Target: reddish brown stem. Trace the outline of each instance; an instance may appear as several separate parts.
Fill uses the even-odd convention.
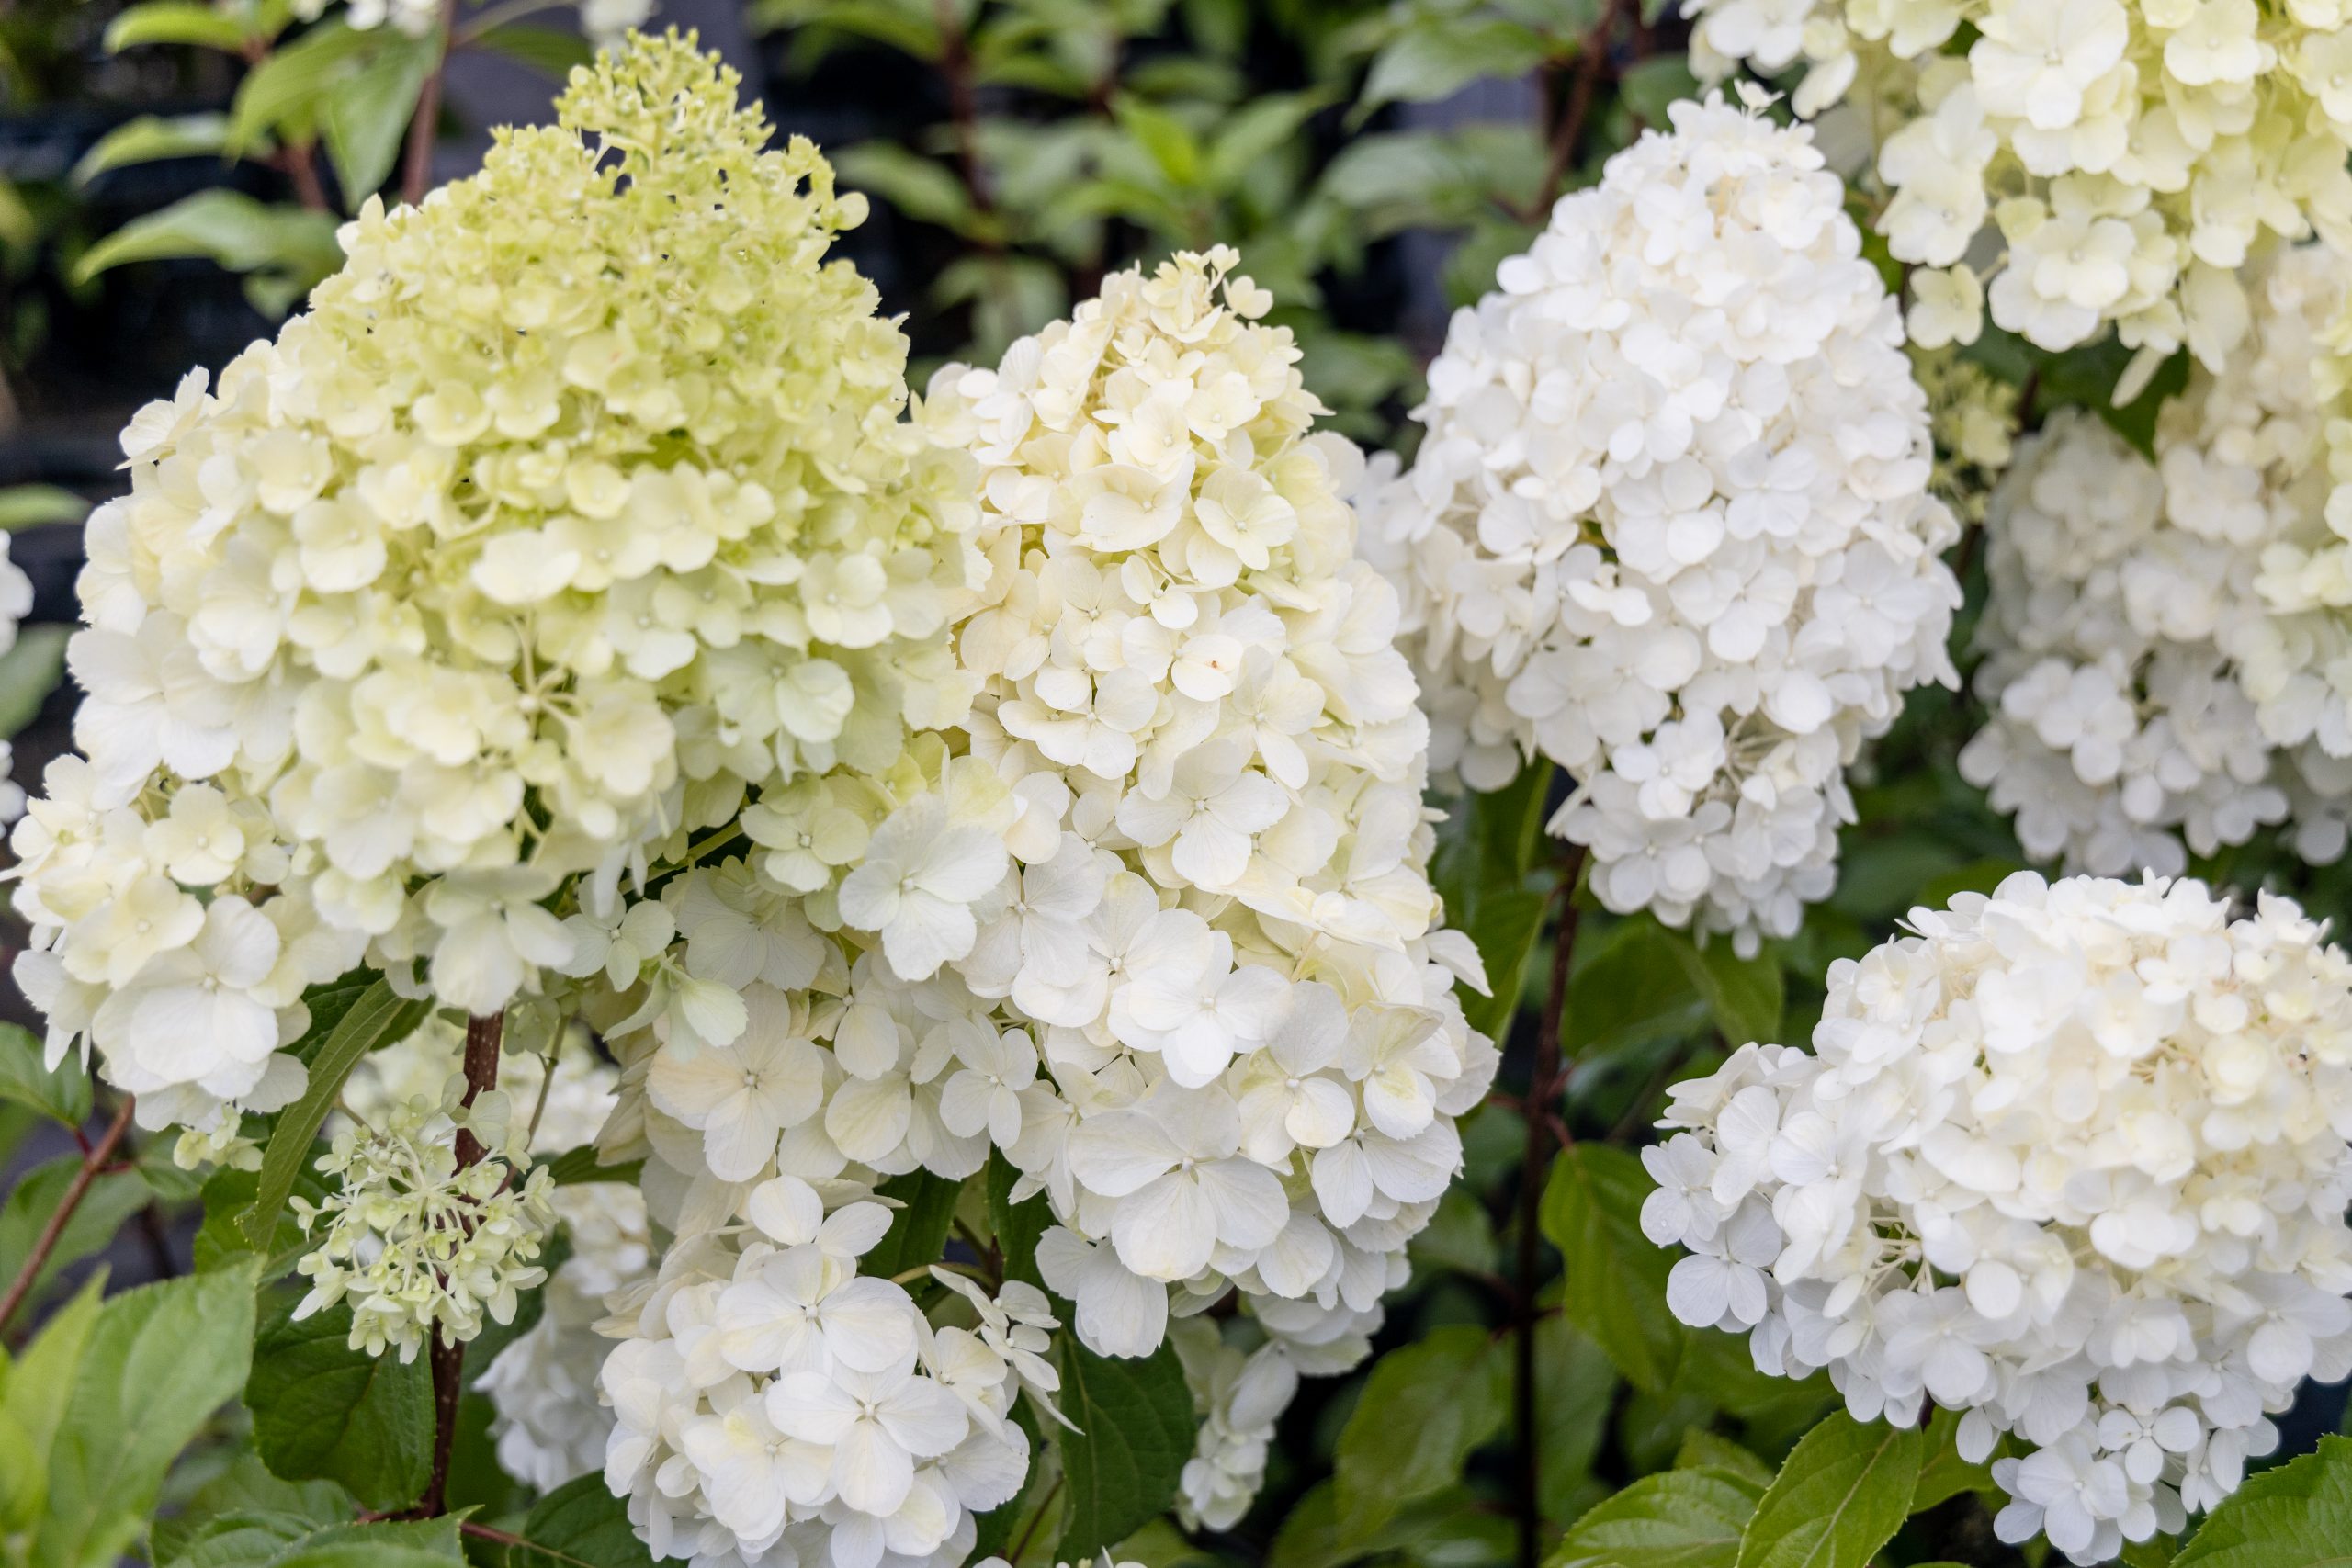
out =
[[[447,66],[455,34],[458,6],[457,0],[442,0],[438,36],[439,54],[421,90],[407,140],[401,187],[402,200],[413,207],[421,203],[428,188]],[[346,193],[354,197],[367,193]]]
[[[1539,1320],[1540,1206],[1553,1136],[1565,1147],[1568,1141],[1565,1123],[1550,1104],[1563,1088],[1563,1021],[1578,914],[1575,893],[1583,851],[1575,849],[1563,863],[1558,891],[1560,908],[1548,987],[1525,1100],[1526,1141],[1520,1186],[1516,1244],[1517,1322],[1514,1410],[1519,1467],[1516,1479],[1519,1568],[1539,1568],[1543,1543],[1534,1331]]]
[[[419,1517],[431,1517],[446,1513],[447,1484],[463,1387],[464,1344],[437,1331],[429,1351],[435,1412],[435,1430],[430,1483],[413,1512]],[[474,1016],[469,1020],[464,1052],[465,1089],[460,1105],[470,1109],[481,1094],[496,1088],[503,1035],[503,1013]],[[458,1169],[479,1163],[487,1152],[469,1129],[460,1128],[454,1143]]]
[[[954,0],[935,0],[934,12],[941,39],[941,68],[948,93],[951,119],[961,177],[976,211],[986,213],[993,209],[992,196],[979,155],[978,140],[979,117],[974,63]]]
[[[24,1264],[0,1300],[0,1326],[5,1326],[30,1292],[65,1228],[94,1181],[108,1166],[112,1154],[124,1136],[132,1117],[134,1098],[125,1095],[119,1110],[96,1145],[90,1147],[60,1202],[38,1235]]]

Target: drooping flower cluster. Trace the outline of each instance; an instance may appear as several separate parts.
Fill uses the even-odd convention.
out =
[[[2111,322],[2126,344],[2163,356],[2185,344],[2216,370],[2245,333],[2250,306],[2237,272],[2267,248],[2316,236],[2352,255],[2352,14],[2337,0],[2165,0],[2148,5],[2106,0],[1687,0],[1702,73],[1809,68],[1794,101],[1800,114],[1815,114],[1855,93],[1855,117],[1872,127],[1877,173],[1891,196],[1878,224],[1896,259],[1932,269],[1913,281],[1962,342],[1974,338],[1988,297],[1994,321],[2052,351],[2101,338]],[[1987,285],[1977,270],[1988,248],[1997,256]]]
[[[2062,411],[2031,440],[1989,508],[1991,595],[1977,636],[1987,655],[1974,679],[1993,715],[1959,757],[1962,775],[1989,790],[2030,853],[2101,874],[2181,871],[2187,856],[2245,842],[2263,827],[2289,822],[2298,852],[2315,862],[2340,855],[2352,807],[2352,680],[2335,668],[2351,641],[2324,585],[2346,558],[2327,525],[2322,407],[2312,372],[2312,341],[2343,303],[2351,266],[2321,247],[2283,252],[2253,274],[2256,310],[2250,336],[2220,376],[2199,371],[2159,415],[2152,464],[2091,415]]]
[[[2352,964],[2291,901],[2267,897],[2245,919],[2194,881],[2042,880],[2021,872],[1995,891],[1911,912],[1908,934],[1832,967],[1814,1050],[1748,1043],[1712,1077],[1674,1088],[1666,1143],[1644,1154],[1658,1185],[1641,1218],[1652,1240],[1690,1249],[1669,1275],[1669,1303],[1687,1324],[1747,1331],[1759,1369],[1794,1377],[1826,1366],[1857,1417],[1915,1424],[1926,1401],[1962,1412],[1961,1451],[1979,1460],[2007,1432],[2030,1450],[1993,1469],[2012,1500],[1996,1523],[2007,1541],[2042,1532],[2078,1563],[2103,1560],[2228,1495],[2305,1376],[2332,1382],[2352,1371]]]
[[[448,1078],[437,1100],[421,1094],[393,1108],[374,1126],[346,1126],[316,1166],[335,1186],[318,1204],[296,1195],[290,1202],[304,1233],[318,1239],[296,1268],[312,1285],[293,1314],[298,1321],[347,1299],[353,1312],[349,1347],[378,1356],[393,1348],[406,1363],[434,1337],[458,1344],[477,1337],[487,1321],[512,1322],[522,1292],[544,1282],[548,1274],[535,1262],[557,1220],[547,1167],[529,1167],[509,1096],[494,1089],[464,1107],[462,1074]],[[469,1131],[496,1156],[459,1168],[454,1145],[458,1130]]]
[[[735,77],[673,34],[576,72],[555,126],[503,133],[480,175],[390,213],[372,202],[340,237],[349,260],[278,336],[140,413],[123,436],[134,490],[93,515],[72,670],[87,693],[75,729],[87,759],[62,761],[16,841],[36,944],[18,974],[49,1015],[51,1060],[85,1034],[147,1124],[234,1122],[234,1110],[283,1104],[301,1069],[277,1050],[303,1028],[302,989],[363,961],[466,1013],[494,1013],[573,958],[564,908],[610,908],[616,886],[736,816],[748,792],[894,762],[910,730],[958,718],[963,694],[943,633],[968,575],[969,460],[902,423],[904,343],[864,278],[823,252],[864,210],[805,140],[764,153],[765,123],[734,105]]]
[[[1367,555],[1401,586],[1438,732],[1434,760],[1476,789],[1497,788],[1538,753],[1566,768],[1577,786],[1552,829],[1591,849],[1591,887],[1607,907],[1735,932],[1744,944],[1795,930],[1802,905],[1832,886],[1837,828],[1852,815],[1842,771],[1864,739],[1892,723],[1903,691],[1928,681],[1957,682],[1943,645],[1959,589],[1938,556],[1958,535],[1947,507],[1930,497],[1929,412],[1904,351],[1900,321],[1805,129],[1781,130],[1714,99],[1674,105],[1672,134],[1651,133],[1610,161],[1600,186],[1564,198],[1532,252],[1502,264],[1498,290],[1455,317],[1419,417],[1429,428],[1412,470],[1389,489],[1366,529]]]
[[[1278,1299],[1262,1303],[1250,1318],[1263,1336],[1253,1348],[1226,1336],[1213,1320],[1195,1317],[1170,1325],[1170,1337],[1180,1357],[1201,1423],[1193,1457],[1184,1464],[1175,1506],[1178,1517],[1188,1529],[1230,1529],[1246,1515],[1262,1485],[1277,1422],[1295,1398],[1302,1375],[1338,1375],[1352,1370],[1371,1354],[1370,1336],[1379,1329],[1384,1313],[1377,1305],[1363,1313]]]
[[[573,917],[578,1007],[622,1061],[621,1106],[601,1143],[606,1158],[645,1158],[647,1200],[691,1269],[735,1280],[734,1256],[701,1263],[703,1242],[762,1225],[756,1195],[786,1178],[846,1202],[900,1175],[965,1181],[997,1154],[1015,1169],[1014,1201],[1043,1192],[1055,1216],[1036,1259],[1087,1344],[1106,1355],[1148,1354],[1181,1317],[1238,1288],[1267,1329],[1326,1349],[1320,1371],[1406,1270],[1403,1250],[1460,1166],[1453,1120],[1484,1094],[1496,1055],[1464,1022],[1452,987],[1477,960],[1463,938],[1436,929],[1421,789],[1425,734],[1409,671],[1390,645],[1394,592],[1351,556],[1353,449],[1317,434],[1289,333],[1255,324],[1265,300],[1221,252],[1111,277],[1102,299],[1011,351],[1001,371],[943,371],[920,414],[933,438],[970,445],[980,461],[987,585],[956,619],[958,661],[979,694],[960,732],[920,739],[890,768],[768,788],[743,814],[744,859],[731,847],[614,914]],[[718,1463],[618,1438],[609,1476],[658,1550],[870,1566],[865,1534],[814,1536],[720,1498]],[[657,1401],[647,1344],[693,1339],[663,1309],[636,1317],[604,1381],[641,1433],[678,1430],[715,1382],[674,1383]],[[978,1332],[1009,1365],[1043,1321],[1007,1287]],[[948,1551],[959,1515],[953,1508],[891,1525],[894,1554]],[[792,1419],[798,1384],[766,1400],[779,1431]],[[786,1312],[765,1296],[741,1296],[741,1314]]]
[[[653,1258],[643,1199],[632,1185],[607,1181],[560,1185],[548,1196],[561,1227],[561,1258],[546,1282],[537,1322],[509,1341],[473,1382],[494,1407],[491,1432],[499,1463],[511,1476],[543,1492],[602,1466],[613,1417],[597,1394],[596,1377],[610,1345],[594,1326],[605,1315],[606,1296],[650,1275]],[[553,1064],[533,1051],[507,1052],[499,1080],[537,1157],[551,1156],[593,1142],[616,1107],[616,1071],[572,1037],[556,1050]],[[406,1040],[363,1058],[345,1083],[339,1103],[366,1123],[379,1123],[413,1095],[437,1096],[461,1063],[463,1031],[447,1021],[433,1019]]]
[[[1055,1326],[1039,1293],[1012,1285],[995,1302],[978,1292],[978,1327],[933,1326],[900,1283],[857,1273],[858,1260],[886,1235],[890,1212],[847,1183],[818,1187],[786,1174],[758,1184],[745,1201],[750,1222],[682,1238],[663,1258],[659,1277],[631,1291],[602,1383],[616,1417],[604,1468],[654,1556],[733,1563],[832,1563],[868,1568],[883,1561],[959,1562],[975,1542],[974,1515],[1011,1501],[1027,1478],[1030,1440],[1010,1413],[1024,1386],[1042,1403],[1054,1384],[1030,1334]]]

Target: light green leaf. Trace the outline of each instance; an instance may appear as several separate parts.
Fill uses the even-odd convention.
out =
[[[99,1174],[87,1187],[42,1265],[20,1311],[31,1305],[60,1269],[105,1247],[121,1224],[149,1201],[150,1190],[135,1168]],[[81,1169],[82,1156],[70,1152],[45,1162],[17,1182],[0,1207],[0,1282],[13,1280],[27,1263],[41,1232],[56,1212]]]
[[[248,1370],[254,1321],[254,1271],[246,1268],[189,1276],[132,1290],[104,1303],[89,1341],[51,1454],[49,1503],[28,1556],[29,1568],[96,1568],[110,1562],[142,1529],[173,1460],[217,1407],[239,1393]]]
[[[0,489],[0,532],[9,532],[36,525],[80,523],[91,510],[91,502],[74,492],[55,485],[33,483]]]
[[[595,53],[590,42],[577,34],[555,28],[521,24],[512,24],[492,28],[469,41],[471,46],[495,52],[561,82],[574,66],[592,64]]]
[[[1605,1438],[1619,1382],[1607,1354],[1560,1314],[1543,1317],[1536,1325],[1539,1493],[1549,1514],[1571,1495],[1588,1472]]]
[[[230,12],[198,0],[154,0],[128,8],[115,17],[104,33],[103,46],[109,54],[148,44],[183,44],[209,48],[232,53],[242,52],[248,36],[243,24]]]
[[[229,127],[225,114],[201,113],[174,117],[142,116],[119,125],[101,138],[74,165],[70,177],[76,186],[85,185],[107,170],[144,162],[220,153]]]
[[[1701,947],[1681,932],[1668,933],[1686,975],[1704,1000],[1725,1043],[1735,1047],[1753,1042],[1773,1043],[1778,1035],[1785,985],[1780,964],[1772,953],[1764,951],[1752,959],[1739,959],[1728,940],[1718,937]]]
[[[242,1225],[249,1246],[262,1250],[274,1245],[279,1215],[301,1169],[309,1164],[317,1134],[352,1067],[372,1048],[406,1037],[423,1021],[429,1005],[423,999],[406,1000],[394,994],[387,981],[377,979],[334,1023],[309,1065],[309,1079],[303,1097],[281,1114],[264,1156],[254,1207],[245,1216]],[[320,1034],[323,1022],[314,1008],[312,1035]],[[294,1054],[304,1055],[300,1042]]]
[[[243,78],[233,101],[224,147],[231,156],[244,156],[265,135],[282,126],[306,136],[316,125],[319,111],[331,89],[354,68],[353,62],[380,47],[379,35],[397,29],[355,29],[339,17],[320,24],[286,47],[275,51]]]
[[[1365,1558],[1400,1552],[1409,1562],[1485,1563],[1508,1561],[1510,1522],[1464,1488],[1451,1488],[1407,1503],[1368,1536],[1359,1535],[1341,1516],[1335,1483],[1326,1481],[1316,1485],[1294,1506],[1281,1526],[1266,1559],[1266,1568],[1328,1568]]]
[[[424,83],[441,56],[438,35],[413,38],[393,29],[379,29],[388,35],[361,68],[339,77],[322,99],[318,121],[347,208],[355,211],[388,180],[413,118]]]
[[[79,1128],[92,1114],[92,1091],[88,1071],[82,1064],[79,1053],[69,1049],[54,1070],[43,1067],[43,1044],[40,1038],[19,1025],[0,1024],[0,1097],[26,1105],[69,1128]]]
[[[253,1416],[255,1447],[273,1472],[288,1481],[329,1480],[338,1483],[371,1510],[391,1513],[415,1501],[430,1480],[435,1416],[429,1366],[424,1357],[403,1363],[397,1355],[374,1356],[348,1346],[352,1311],[344,1303],[297,1322],[290,1301],[259,1329],[244,1398]]]
[[[1221,194],[1238,187],[1257,163],[1292,141],[1311,117],[1324,106],[1324,96],[1314,92],[1264,94],[1251,99],[1223,122],[1209,143],[1202,184],[1211,192]]]
[[[1772,1467],[1746,1447],[1706,1427],[1694,1426],[1686,1431],[1673,1464],[1676,1469],[1705,1468],[1726,1472],[1755,1483],[1759,1491],[1770,1484],[1774,1475]]]
[[[331,214],[267,206],[240,192],[210,188],[192,195],[161,210],[137,218],[96,242],[75,264],[73,281],[81,285],[115,267],[133,262],[198,256],[209,257],[230,271],[270,274],[304,288],[335,270],[343,258],[334,238],[336,221]]]
[[[1117,1359],[1095,1355],[1071,1335],[1063,1337],[1061,1410],[1080,1430],[1058,1436],[1066,1479],[1066,1522],[1053,1558],[1061,1562],[1084,1563],[1163,1511],[1174,1498],[1183,1465],[1192,1455],[1197,1428],[1191,1396],[1173,1347],[1164,1342],[1148,1358]]]
[[[1727,1471],[1702,1468],[1672,1470],[1645,1476],[1585,1512],[1551,1554],[1544,1568],[1734,1568],[1743,1532],[1764,1490],[1760,1483]]]
[[[1369,72],[1352,119],[1358,123],[1381,106],[1393,101],[1425,102],[1445,97],[1481,78],[1513,78],[1526,73],[1545,60],[1554,47],[1532,28],[1503,19],[1468,20],[1451,17],[1420,22],[1397,35],[1377,54]]]
[[[1200,185],[1204,166],[1201,146],[1190,129],[1171,113],[1129,93],[1115,99],[1113,107],[1118,124],[1147,154],[1170,183],[1182,189]]]
[[[1654,1186],[1635,1156],[1607,1145],[1585,1142],[1563,1150],[1554,1163],[1541,1205],[1542,1229],[1564,1257],[1563,1309],[1569,1320],[1600,1345],[1627,1381],[1653,1393],[1670,1383],[1686,1334],[1666,1305],[1665,1284],[1674,1258],[1645,1237],[1639,1226],[1639,1208]]]
[[[1469,1454],[1498,1432],[1509,1410],[1510,1346],[1474,1324],[1445,1325],[1378,1359],[1336,1445],[1334,1466],[1341,1539],[1351,1543],[1371,1538],[1402,1504],[1459,1482]]]
[[[944,227],[961,233],[970,230],[975,215],[972,201],[961,180],[945,164],[893,143],[876,141],[846,148],[831,155],[842,184],[879,197],[910,219]]]
[[[2352,1438],[2332,1435],[2321,1438],[2316,1450],[2249,1478],[2239,1490],[2214,1508],[2173,1562],[2173,1568],[2337,1568],[2352,1560]]]
[[[1668,125],[1668,111],[1672,103],[1697,96],[1698,84],[1684,55],[1662,54],[1629,65],[1620,80],[1620,97],[1628,111],[1646,126],[1663,130]]]
[[[7,1368],[0,1383],[0,1532],[19,1533],[29,1529],[43,1510],[47,1493],[50,1452],[100,1310],[106,1269],[96,1269],[70,1302],[52,1314],[30,1346]]]
[[[1751,1518],[1741,1541],[1736,1568],[1864,1568],[1908,1516],[1927,1442],[1921,1431],[1878,1423],[1861,1424],[1840,1409],[1812,1428],[1792,1451]]]
[[[503,1568],[651,1568],[651,1558],[628,1521],[626,1499],[612,1495],[599,1472],[579,1477],[546,1495],[533,1508],[519,1532],[528,1544],[508,1547]]]
[[[288,1483],[271,1474],[254,1453],[240,1452],[226,1470],[196,1490],[171,1517],[158,1520],[149,1533],[150,1556],[157,1562],[172,1565],[213,1522],[232,1515],[277,1523],[282,1539],[292,1540],[312,1529],[350,1519],[359,1506],[341,1487],[326,1482]]]
[[[1961,1417],[1958,1412],[1939,1408],[1928,1425],[1922,1460],[1910,1506],[1911,1513],[1923,1512],[1966,1490],[1995,1495],[1999,1491],[1991,1476],[1989,1463],[1973,1463],[1961,1457],[1957,1446],[1957,1434]]]
[[[30,724],[62,677],[70,627],[52,625],[20,626],[15,645],[0,657],[0,737],[13,737]]]

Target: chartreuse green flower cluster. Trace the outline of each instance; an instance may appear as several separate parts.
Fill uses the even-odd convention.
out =
[[[363,963],[462,1013],[496,1013],[576,956],[566,912],[613,908],[616,886],[675,863],[757,791],[894,766],[911,730],[959,720],[968,692],[944,640],[950,610],[976,571],[972,460],[906,422],[905,343],[865,278],[827,251],[865,211],[806,139],[767,152],[768,125],[737,102],[737,75],[677,35],[632,40],[573,74],[554,126],[500,131],[481,173],[395,210],[372,201],[340,236],[349,260],[281,333],[139,414],[124,436],[133,492],[94,516],[72,666],[88,694],[75,730],[85,756],[58,763],[16,841],[34,942],[18,976],[48,1014],[52,1059],[85,1037],[149,1122],[192,1126],[199,1153],[234,1154],[237,1111],[285,1103],[304,1081],[286,1046],[304,1031],[303,989]]]

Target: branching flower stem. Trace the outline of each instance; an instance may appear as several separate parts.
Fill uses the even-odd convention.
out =
[[[115,1117],[96,1144],[88,1148],[71,1184],[37,1238],[21,1269],[0,1299],[0,1327],[5,1327],[29,1293],[65,1228],[96,1179],[106,1170],[131,1120],[135,1099],[126,1095]]]
[[[435,1416],[435,1427],[430,1483],[415,1510],[418,1517],[432,1517],[445,1513],[447,1478],[463,1387],[464,1343],[437,1329],[430,1351]],[[496,1088],[503,1035],[503,1013],[471,1017],[467,1027],[463,1063],[467,1086],[460,1105],[470,1109],[481,1094]],[[455,1152],[458,1168],[464,1169],[480,1162],[486,1151],[470,1128],[460,1125],[456,1136]]]

